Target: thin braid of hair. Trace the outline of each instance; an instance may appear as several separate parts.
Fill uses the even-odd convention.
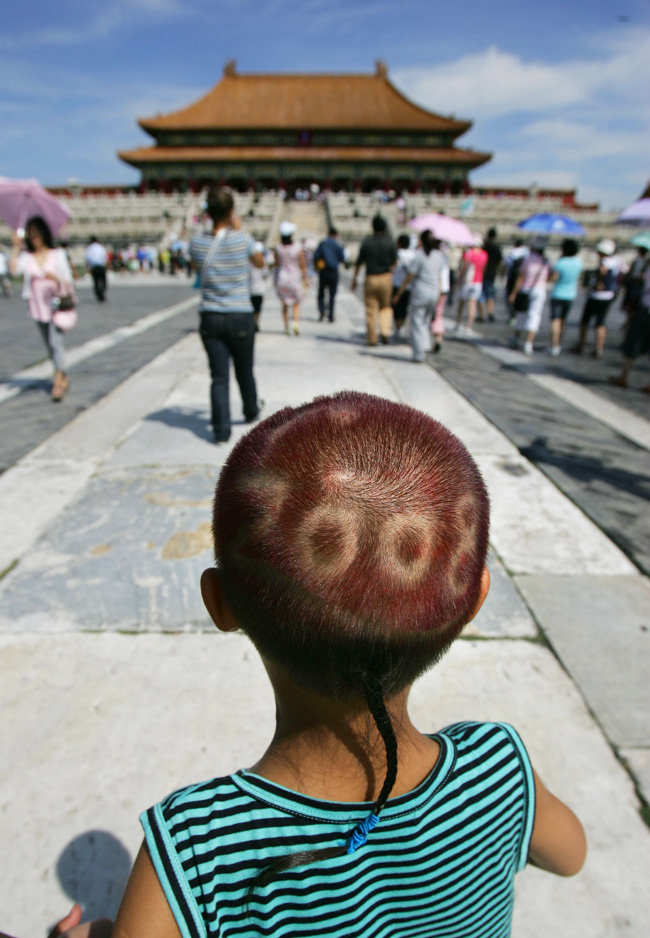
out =
[[[263,869],[254,880],[248,892],[247,907],[257,887],[264,886],[279,874],[293,868],[351,853],[359,846],[366,842],[368,833],[373,829],[396,781],[398,764],[398,744],[391,718],[386,706],[380,681],[372,675],[362,674],[364,694],[371,714],[382,737],[386,752],[387,769],[385,779],[371,814],[355,828],[345,842],[338,846],[294,853],[276,859]]]
[[[372,675],[363,674],[364,690],[369,709],[374,719],[385,746],[387,767],[386,775],[382,788],[376,801],[373,813],[378,816],[383,808],[396,782],[398,763],[398,744],[391,718],[386,706],[380,681]]]

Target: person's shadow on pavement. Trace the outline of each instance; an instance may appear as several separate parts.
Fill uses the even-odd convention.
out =
[[[121,842],[110,832],[99,830],[90,830],[76,837],[67,845],[58,858],[56,871],[60,884],[68,897],[81,905],[84,921],[104,918],[115,919],[132,866],[131,856]]]
[[[212,443],[214,439],[209,417],[207,411],[180,407],[176,408],[169,407],[149,414],[145,420],[159,422],[174,428],[185,429],[201,439]]]

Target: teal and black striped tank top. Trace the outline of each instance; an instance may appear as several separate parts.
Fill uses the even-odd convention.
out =
[[[245,771],[179,790],[141,815],[149,853],[183,938],[411,938],[505,938],[510,935],[513,901],[514,874],[526,865],[535,812],[534,783],[530,762],[517,732],[507,724],[465,722],[452,725],[433,736],[442,749],[431,774],[414,791],[388,801],[366,844],[354,853],[287,870],[265,885],[250,891],[254,879],[274,857],[341,844],[372,809],[372,803],[338,803],[309,798]]]

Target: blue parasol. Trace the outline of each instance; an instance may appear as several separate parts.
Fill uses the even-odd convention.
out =
[[[518,227],[523,230],[532,232],[549,234],[570,235],[583,235],[585,232],[584,228],[577,222],[567,216],[549,213],[540,213],[532,216],[518,223]]]

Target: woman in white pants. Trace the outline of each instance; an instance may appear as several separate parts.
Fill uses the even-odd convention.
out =
[[[440,242],[427,230],[421,233],[419,248],[409,266],[409,272],[394,299],[395,304],[403,292],[411,287],[409,310],[410,339],[413,352],[413,362],[424,362],[427,352],[431,352],[431,331],[430,327],[441,291],[441,279],[448,266],[445,256],[439,249]]]
[[[546,243],[544,238],[534,238],[530,245],[530,252],[523,262],[513,289],[508,299],[514,306],[516,311],[515,329],[509,343],[514,347],[518,347],[521,335],[525,333],[523,352],[529,356],[533,354],[533,340],[540,326],[545,303],[550,266],[544,255]],[[516,310],[516,299],[518,292],[528,297],[528,310]]]

